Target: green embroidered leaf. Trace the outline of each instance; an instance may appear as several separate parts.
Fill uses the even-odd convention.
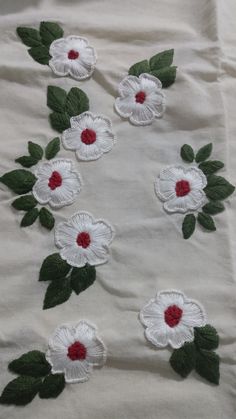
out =
[[[54,228],[55,220],[52,214],[49,210],[44,207],[42,207],[39,213],[39,218],[41,225],[49,230],[52,230],[53,226]]]
[[[180,155],[181,153],[181,157],[184,161],[189,162],[193,162],[194,158],[194,152],[191,146],[187,144],[184,144],[181,148]]]
[[[26,227],[32,225],[36,220],[39,214],[39,210],[36,208],[32,208],[34,209],[29,210],[24,216],[21,221],[21,227]]]
[[[0,176],[0,181],[17,194],[23,194],[27,193],[32,190],[33,187],[37,179],[36,178],[32,172],[22,169],[18,169],[20,170],[14,170],[5,174],[1,177]]]
[[[150,67],[152,71],[154,70],[158,70],[162,68],[171,66],[172,62],[173,62],[174,50],[175,49],[169,49],[171,50],[166,50],[151,57],[149,63],[150,63]]]
[[[51,282],[48,287],[45,296],[43,307],[43,309],[48,309],[60,304],[61,304],[68,300],[72,292],[72,288],[71,288],[69,280],[66,278],[59,278],[61,279],[56,279]]]
[[[193,233],[195,229],[196,222],[196,218],[195,218],[194,214],[189,214],[185,216],[182,226],[182,231],[184,239],[188,239]]]
[[[196,157],[195,159],[197,163],[202,162],[206,160],[210,157],[212,150],[212,143],[210,143],[200,148],[196,155]]]
[[[15,162],[20,164],[24,167],[29,168],[38,163],[38,159],[35,158],[31,156],[24,156],[20,157],[16,159],[15,158]]]
[[[48,398],[55,398],[59,396],[59,395],[63,390],[65,386],[65,381],[64,374],[49,374],[44,380],[40,389],[39,393],[39,397],[43,399]]]
[[[47,144],[45,151],[45,155],[47,160],[49,160],[55,157],[56,155],[60,150],[60,141],[59,137],[56,137]]]
[[[52,127],[53,128],[59,132],[61,133],[62,132],[66,129],[70,127],[70,118],[68,114],[66,113],[65,113],[54,112],[49,115],[50,122]]]
[[[63,31],[61,27],[56,23],[52,22],[46,22],[44,21],[40,23],[40,33],[43,43],[47,46],[48,46],[55,40],[63,37]]]
[[[94,266],[87,265],[81,268],[73,268],[71,275],[71,286],[77,295],[81,292],[85,290],[94,283],[94,282],[96,278],[96,270]]]
[[[204,189],[205,192],[208,198],[214,200],[223,200],[225,199],[233,193],[235,189],[235,187],[231,184],[224,178],[220,176],[212,175],[208,177],[208,181],[207,185]]]
[[[131,66],[128,73],[130,74],[128,75],[135,75],[133,76],[139,77],[140,74],[145,73],[149,73],[150,71],[150,69],[149,64],[147,60],[145,60],[138,62]]]
[[[49,54],[49,51],[47,47],[43,45],[39,46],[36,46],[29,49],[28,52],[33,59],[37,62],[44,65],[48,64],[51,57]]]
[[[8,366],[9,370],[17,374],[22,375],[34,377],[43,377],[47,375],[51,370],[51,366],[47,361],[44,353],[37,350],[33,350],[24,354],[17,359],[11,362]]]
[[[26,195],[21,197],[20,197],[13,201],[12,204],[13,207],[18,210],[28,211],[32,209],[36,206],[38,202],[37,201],[33,196],[34,195]]]
[[[162,87],[165,88],[169,87],[171,85],[175,82],[176,76],[176,71],[177,67],[176,66],[173,66],[169,67],[165,67],[161,69],[151,71],[151,74],[158,78],[162,83]]]
[[[194,343],[185,343],[181,348],[177,349],[174,350],[169,361],[174,371],[184,378],[188,376],[191,371],[195,368],[196,356],[196,352]]]
[[[89,110],[89,100],[86,94],[81,89],[74,87],[69,91],[69,92],[67,96],[65,107],[66,112],[68,113],[70,117],[78,115],[84,112]]]
[[[214,221],[212,217],[208,214],[200,212],[197,217],[198,223],[207,230],[211,231],[215,231],[216,229]]]
[[[220,359],[218,355],[214,352],[202,349],[199,351],[197,351],[196,360],[196,364],[195,368],[199,375],[201,376],[210,382],[218,385],[219,383],[220,374],[219,369],[219,365]]]
[[[58,279],[63,277],[67,275],[71,268],[69,264],[61,258],[59,253],[54,253],[45,258],[43,262],[40,270],[39,281],[46,281]]]
[[[28,150],[30,155],[34,158],[38,160],[38,161],[42,159],[43,155],[43,150],[41,146],[33,142],[29,141],[28,144]]]
[[[212,161],[208,160],[210,161],[206,161],[199,164],[199,169],[201,169],[204,173],[205,175],[209,175],[214,173],[220,169],[224,167],[224,163],[216,160]]]
[[[211,350],[213,350],[217,348],[219,344],[219,337],[217,332],[215,328],[208,324],[206,326],[202,327],[195,327],[194,330],[195,340],[195,344],[202,349]]]
[[[67,94],[65,90],[59,87],[55,86],[48,86],[47,93],[47,106],[51,109],[56,112],[64,112]]]
[[[204,212],[208,214],[213,215],[217,214],[223,211],[224,211],[225,208],[222,202],[218,201],[210,201],[210,202],[204,205],[202,209],[203,211]]]
[[[41,38],[38,30],[32,28],[22,27],[18,27],[16,30],[18,35],[24,44],[30,47],[40,46],[42,42],[41,43]]]
[[[0,404],[4,404],[25,405],[31,402],[39,391],[41,384],[41,378],[36,378],[25,376],[21,376],[11,381],[10,381],[4,389],[0,398]]]

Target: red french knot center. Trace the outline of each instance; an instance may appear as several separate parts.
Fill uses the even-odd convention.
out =
[[[140,91],[135,95],[135,99],[137,103],[143,104],[146,98],[146,93],[144,91]]]
[[[79,233],[76,240],[79,247],[80,246],[84,248],[86,248],[90,245],[91,241],[89,233],[85,232],[80,232],[82,233]]]
[[[77,59],[79,56],[79,52],[72,49],[68,52],[68,59],[73,60]]]
[[[77,341],[70,346],[69,345],[67,355],[72,361],[79,360],[84,360],[86,357],[87,352],[86,348],[81,342]]]
[[[51,177],[49,178],[48,185],[51,189],[51,190],[55,190],[56,188],[61,186],[62,182],[62,178],[59,172],[57,171],[53,171]]]
[[[165,310],[164,315],[165,321],[168,325],[170,327],[174,327],[178,325],[181,319],[183,311],[182,309],[175,305],[171,305]]]
[[[190,191],[191,190],[189,182],[186,180],[181,180],[177,182],[175,188],[176,194],[179,198],[180,197],[187,195]]]
[[[87,145],[93,144],[96,140],[96,132],[94,130],[90,129],[86,129],[82,131],[81,136],[81,141]]]

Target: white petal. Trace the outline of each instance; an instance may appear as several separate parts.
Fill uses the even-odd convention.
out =
[[[165,201],[175,197],[176,195],[175,188],[176,182],[172,180],[166,180],[159,178],[158,177],[155,183],[155,190],[157,195],[161,200]]]
[[[186,172],[186,179],[190,182],[191,188],[192,189],[196,190],[203,189],[207,184],[207,179],[204,173],[199,169],[195,167],[191,167],[193,168],[189,168]]]
[[[57,225],[55,229],[55,243],[58,247],[62,248],[66,246],[74,246],[77,238],[78,232],[77,228],[73,225],[69,222],[62,222]]]
[[[92,265],[98,265],[103,264],[107,262],[109,258],[109,253],[108,249],[103,247],[92,244],[90,244],[90,246],[86,249],[85,250],[84,255],[88,264]]]
[[[68,383],[75,383],[87,381],[91,372],[92,368],[92,366],[85,360],[83,361],[71,361],[71,362],[67,367],[65,371],[65,381]]]
[[[92,242],[96,244],[98,243],[101,245],[108,245],[113,239],[114,235],[114,231],[111,225],[106,222],[98,220],[93,224],[91,231],[90,229],[91,233]]]
[[[68,42],[66,38],[59,38],[51,43],[49,51],[49,53],[53,58],[56,54],[57,56],[62,55],[66,53],[68,49]]]
[[[128,75],[119,83],[118,90],[119,94],[123,97],[124,96],[130,96],[130,94],[133,98],[137,92],[140,91],[140,81],[138,78],[138,77],[132,75]]]
[[[55,373],[64,373],[64,372],[69,360],[67,354],[67,349],[63,351],[58,349],[57,350],[51,349],[49,349],[46,353],[45,357],[46,357],[47,360],[52,367],[52,372]]]
[[[49,341],[49,348],[51,348],[55,350],[60,349],[65,349],[67,354],[67,349],[74,341],[73,331],[71,327],[69,327],[66,325],[61,325],[55,330]]]
[[[93,142],[95,143],[87,145],[83,143],[81,143],[80,147],[76,150],[76,154],[78,158],[78,159],[88,161],[95,160],[99,158],[103,155],[103,151],[102,150],[97,143],[98,142]]]
[[[155,90],[156,91],[160,91],[162,87],[162,84],[160,80],[156,77],[150,74],[146,73],[143,73],[139,76],[141,88],[142,89],[146,92],[147,91],[151,91]]]
[[[67,261],[68,264],[74,267],[82,267],[86,264],[87,260],[84,249],[78,246],[72,245],[74,246],[69,246],[65,247],[61,250],[60,251],[60,255],[62,259]]]
[[[168,201],[164,203],[164,209],[168,212],[172,213],[175,212],[184,213],[191,209],[193,210],[194,209],[191,204],[192,202],[189,196],[190,195],[188,195],[180,197],[176,196],[172,198]]]
[[[72,150],[76,150],[81,142],[81,134],[82,130],[77,128],[70,128],[66,130],[65,130],[62,135],[62,142],[65,149]]]
[[[105,153],[109,152],[112,148],[115,142],[114,134],[110,131],[107,130],[106,132],[97,134],[97,142],[99,146],[100,149]]]
[[[172,328],[168,327],[168,342],[170,346],[176,349],[182,347],[185,342],[192,342],[194,339],[194,333],[192,328],[187,328],[181,321],[178,326]]]
[[[135,108],[135,102],[134,97],[130,96],[132,97],[119,97],[115,100],[115,104],[114,105],[116,110],[119,115],[125,118],[126,118],[130,117],[132,113]]]
[[[78,233],[84,231],[86,231],[86,228],[92,224],[94,220],[93,216],[89,213],[85,211],[80,211],[72,216],[70,220],[71,223],[77,231]]]
[[[163,326],[157,329],[156,326],[152,326],[147,328],[145,331],[145,335],[148,340],[153,344],[158,347],[162,348],[167,346],[168,344],[168,339],[167,328],[165,324],[163,324]]]
[[[96,63],[96,54],[94,48],[93,48],[89,46],[80,51],[80,57],[79,57],[84,65],[89,67],[90,68],[94,68],[94,67]]]
[[[92,73],[94,68],[85,66],[82,61],[78,60],[71,60],[71,62],[69,68],[69,74],[73,77],[78,80],[82,80],[88,78]]]
[[[202,306],[197,302],[193,300],[187,300],[184,305],[183,312],[181,320],[182,321],[180,322],[189,327],[201,327],[205,325],[206,323],[206,317],[205,312]]]
[[[148,304],[146,304],[143,308],[140,313],[140,319],[143,325],[150,327],[149,326],[159,325],[160,323],[164,325],[164,311],[162,306],[158,303],[156,299],[151,299]]]
[[[130,122],[134,124],[135,125],[149,125],[154,120],[155,116],[155,115],[151,109],[144,104],[146,103],[142,104],[136,103],[135,107],[132,112],[132,114],[130,117]]]
[[[56,58],[52,58],[49,62],[49,65],[53,72],[57,75],[61,76],[65,76],[69,74],[69,70],[70,66],[69,60],[65,57],[64,58],[58,57],[54,57]]]
[[[90,128],[90,124],[93,124],[94,120],[94,115],[90,112],[86,111],[81,114],[70,118],[71,129],[72,128],[77,128],[81,129],[81,131],[87,128]]]
[[[161,117],[165,111],[166,106],[165,105],[165,97],[163,93],[161,92],[153,92],[147,96],[145,101],[145,105],[153,111],[156,117]]]
[[[47,180],[43,180],[39,179],[40,180],[37,180],[33,187],[32,192],[36,200],[42,205],[46,204],[49,202],[51,195],[51,190],[48,185],[48,178]]]
[[[165,290],[167,291],[162,291],[157,294],[156,298],[158,303],[161,304],[164,310],[168,307],[172,305],[176,305],[180,308],[182,308],[186,297],[185,296],[182,292],[175,290]]]
[[[93,325],[89,323],[89,322],[85,320],[81,320],[74,328],[74,332],[75,340],[79,340],[80,342],[81,338],[86,347],[96,336],[97,330],[96,326]]]

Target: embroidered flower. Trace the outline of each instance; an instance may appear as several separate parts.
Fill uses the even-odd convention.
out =
[[[103,220],[94,220],[93,216],[86,212],[79,212],[75,214],[66,222],[59,223],[55,231],[55,240],[56,244],[60,249],[60,255],[62,259],[66,260],[69,265],[76,267],[81,267],[87,264],[92,265],[97,265],[102,264],[108,261],[109,255],[108,247],[114,236],[114,231],[111,225]]]
[[[65,38],[61,38],[56,40],[51,43],[49,51],[51,58],[49,62],[49,65],[56,75],[63,76],[70,75],[78,80],[83,80],[89,77],[94,72],[97,57],[95,51],[93,47],[89,46],[88,41],[84,38],[77,36],[72,35]]]
[[[63,132],[62,141],[65,148],[71,150],[75,150],[78,158],[82,160],[94,160],[100,158],[105,153],[109,152],[113,147],[115,140],[112,128],[111,121],[107,118],[100,115],[95,115],[90,112],[85,112],[80,115],[70,118],[71,127]]]
[[[32,193],[38,202],[43,205],[47,203],[54,208],[59,208],[73,203],[76,195],[81,191],[81,179],[79,174],[73,170],[73,166],[71,161],[66,159],[52,159],[51,161],[40,164],[35,173],[37,180],[33,187]]]
[[[146,338],[156,346],[161,348],[165,347],[169,344],[172,348],[179,348],[186,342],[192,342],[194,339],[194,328],[204,326],[206,323],[206,318],[204,310],[198,302],[188,299],[182,292],[173,290],[160,291],[155,298],[150,300],[140,312],[140,320],[147,328],[145,331]]]
[[[129,75],[123,79],[119,85],[118,90],[120,95],[115,102],[115,108],[119,115],[125,118],[129,118],[131,123],[135,125],[146,125],[151,124],[154,119],[162,116],[165,110],[165,96],[162,90],[162,84],[160,80],[152,75],[144,73],[138,77],[131,75]]]
[[[203,172],[199,168],[195,167],[186,168],[179,166],[172,166],[162,170],[155,184],[155,189],[158,196],[162,201],[165,201],[164,205],[164,209],[169,212],[175,212],[184,213],[191,210],[196,210],[204,204],[206,200],[206,196],[204,190],[207,184],[207,179]]]

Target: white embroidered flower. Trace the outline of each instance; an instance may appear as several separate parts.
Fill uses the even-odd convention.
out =
[[[129,118],[131,123],[135,125],[146,125],[151,124],[156,117],[161,117],[165,110],[165,96],[161,89],[162,89],[162,84],[159,79],[147,73],[143,73],[138,77],[131,75],[129,75],[123,79],[119,85],[118,90],[120,95],[115,102],[115,108],[119,115],[125,118]]]
[[[104,344],[101,339],[97,336],[97,328],[93,325],[83,319],[74,328],[66,325],[62,325],[57,328],[49,341],[49,348],[46,354],[46,358],[52,367],[52,374],[65,373],[65,382],[70,383],[83,382],[88,380],[94,365],[95,366],[103,366],[106,360],[106,349]]]
[[[63,222],[58,224],[55,230],[55,244],[61,249],[60,254],[61,258],[67,261],[70,266],[81,267],[87,264],[92,265],[98,265],[107,262],[109,257],[109,251],[108,247],[114,236],[114,231],[111,225],[103,220],[94,220],[93,216],[86,212],[78,212],[71,217],[67,222]]]
[[[50,47],[49,52],[52,57],[49,62],[49,65],[55,74],[62,76],[70,75],[78,80],[82,80],[87,78],[93,73],[95,66],[97,58],[94,48],[88,45],[88,41],[84,38],[77,36],[72,35],[65,38],[61,38],[56,40],[51,43]]]
[[[175,349],[179,348],[186,342],[190,342],[194,340],[194,327],[203,327],[206,323],[206,316],[204,310],[200,304],[196,301],[188,299],[182,292],[174,290],[160,291],[155,298],[150,300],[140,312],[140,319],[144,326],[146,326],[145,334],[147,339],[156,346],[162,348],[167,346],[168,344]]]
[[[111,121],[107,118],[100,115],[95,115],[90,112],[85,112],[80,115],[70,118],[71,127],[63,132],[62,137],[62,142],[65,148],[71,150],[75,150],[78,158],[82,160],[94,160],[100,158],[105,153],[109,152],[113,147],[115,140],[112,128]]]
[[[207,184],[207,180],[206,177],[202,171],[196,167],[185,168],[181,166],[172,166],[164,169],[161,172],[155,183],[155,190],[158,197],[163,201],[165,201],[164,206],[165,210],[172,213],[175,212],[183,213],[199,209],[206,201],[206,196],[204,190]]]
[[[75,200],[76,195],[81,191],[81,179],[78,172],[74,171],[72,161],[67,159],[53,159],[49,161],[42,163],[36,168],[35,175],[37,180],[33,187],[32,193],[38,202],[43,205],[49,203],[50,207],[57,208],[72,204]]]

